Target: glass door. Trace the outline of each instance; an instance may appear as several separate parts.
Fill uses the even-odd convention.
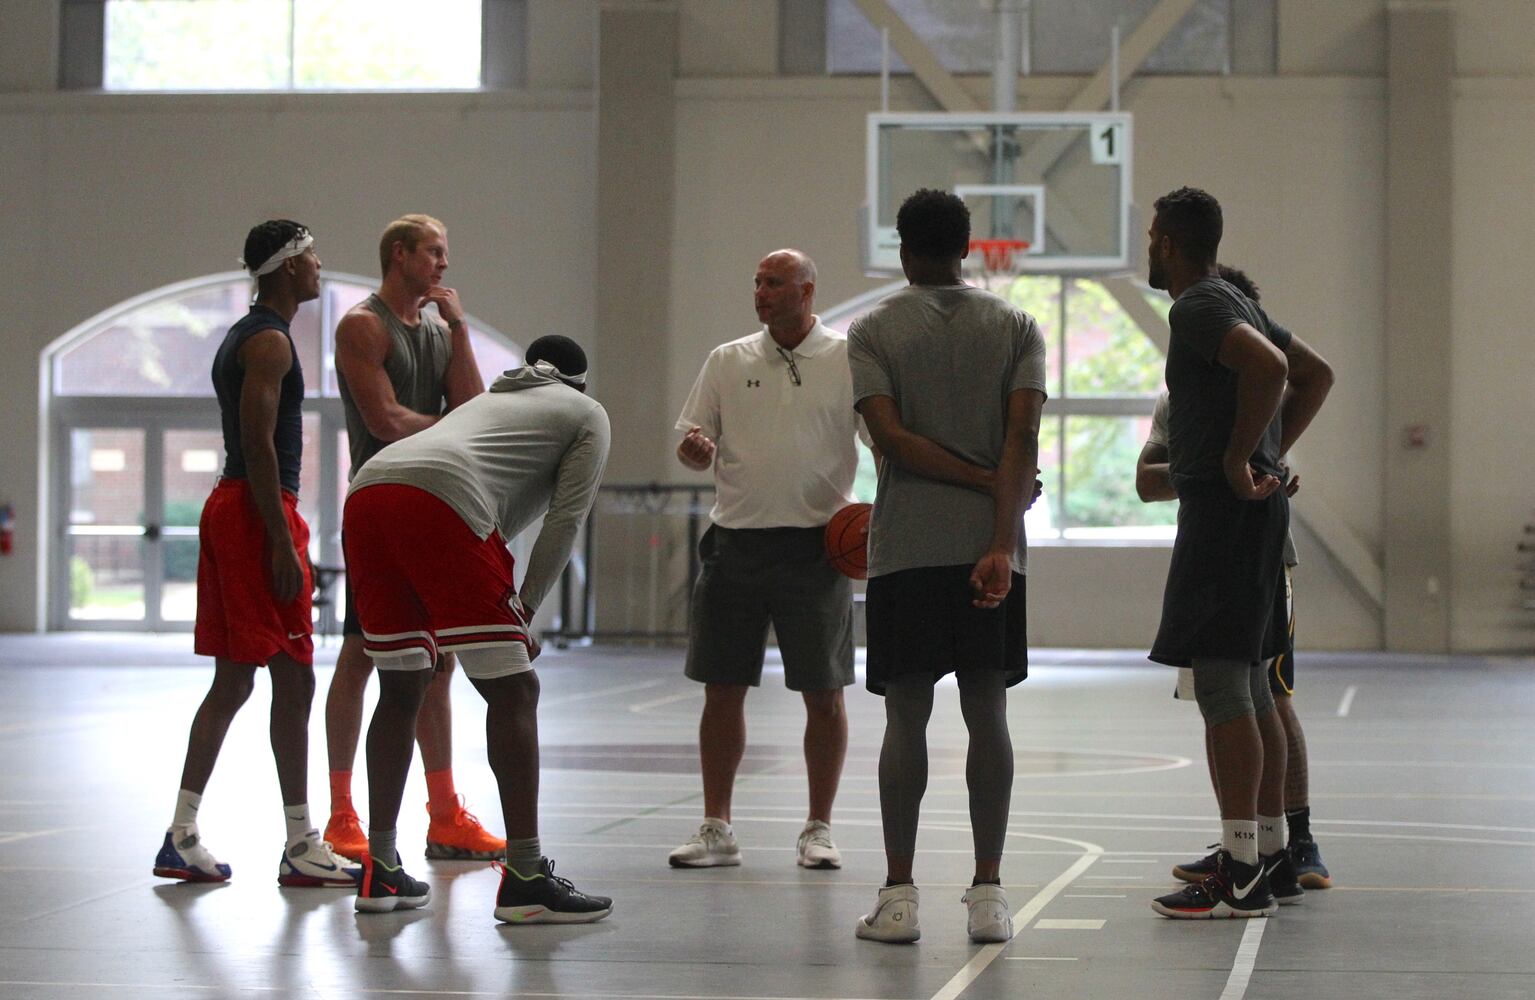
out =
[[[63,551],[65,592],[62,596],[69,627],[146,628],[146,610],[151,604],[151,579],[156,575],[148,572],[149,552],[157,537],[146,517],[146,449],[150,437],[143,427],[83,427],[69,430],[68,485]]]
[[[199,553],[198,526],[203,506],[222,468],[224,456],[221,431],[216,428],[178,429],[163,431],[160,516],[161,580],[158,620],[149,627],[171,630],[191,627],[196,615],[196,575]]]

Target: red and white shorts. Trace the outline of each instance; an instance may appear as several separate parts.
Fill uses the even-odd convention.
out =
[[[275,653],[282,652],[301,665],[312,665],[312,573],[308,556],[309,528],[297,509],[297,496],[284,490],[281,494],[285,517],[304,574],[298,597],[286,605],[279,605],[272,596],[266,532],[246,479],[221,478],[203,507],[199,527],[199,554],[194,648],[197,654],[264,666]]]
[[[347,564],[367,652],[379,669],[431,669],[440,652],[457,652],[467,676],[486,680],[529,670],[527,624],[514,584],[514,561],[498,531],[481,540],[449,505],[425,490],[401,484],[380,484],[362,488],[347,497],[343,517],[343,535]]]

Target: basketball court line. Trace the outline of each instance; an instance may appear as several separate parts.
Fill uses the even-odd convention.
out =
[[[693,689],[676,694],[629,705],[629,712],[634,713],[643,713],[653,708],[684,701],[701,700],[705,692],[701,685]]]
[[[526,998],[530,1000],[827,1000],[823,997],[792,997],[759,995],[619,993],[615,992],[560,992],[487,990],[435,990],[419,988],[373,988],[362,986],[332,986],[309,983],[310,988],[321,995],[333,991],[345,995],[386,996],[471,997]],[[229,984],[210,985],[189,983],[114,983],[79,981],[61,982],[0,980],[0,987],[37,987],[61,989],[102,990],[178,991],[192,993],[215,993],[229,991]],[[244,984],[233,988],[242,993],[290,994],[294,989],[291,985],[273,986]],[[839,998],[839,1000],[887,1000],[887,998]]]
[[[1469,825],[1420,823],[1392,821],[1328,821],[1317,825],[1327,828],[1328,837],[1440,843],[1457,843],[1490,846],[1535,847],[1535,841],[1528,841],[1383,832],[1358,832],[1333,829],[1335,825],[1377,826],[1396,825],[1412,828],[1479,829]],[[1009,836],[1034,836],[1039,828],[1079,831],[1085,830],[1127,833],[1171,833],[1197,837],[1209,832],[1207,826],[1161,826],[1066,822],[1044,823],[1021,823],[1011,819],[1009,826]],[[586,835],[594,836],[623,825],[643,819],[676,820],[678,816],[661,813],[670,806],[657,806],[654,810],[610,814],[568,813],[555,810],[543,810],[544,817],[583,820],[610,818],[612,822],[588,831]],[[745,815],[737,816],[735,822],[766,823],[799,825],[803,820],[793,817]],[[872,820],[844,819],[838,822],[839,827],[856,826],[878,827],[879,823]],[[937,823],[925,825],[924,829],[969,833],[969,826],[947,826]],[[1487,832],[1535,833],[1531,828],[1492,828]],[[1161,856],[1176,856],[1169,852],[1154,852]],[[1137,851],[1127,853],[1144,854],[1153,852]],[[701,797],[690,795],[689,800]]]
[[[1341,718],[1348,716],[1354,699],[1358,691],[1358,685],[1349,685],[1346,689],[1337,708],[1336,715]]]
[[[1219,1000],[1242,1000],[1254,971],[1262,936],[1268,922],[1268,918],[1249,918],[1240,942],[1230,975]]]
[[[1005,961],[1031,961],[1048,962],[1052,961],[1069,962],[1079,961],[1078,957],[1051,957],[1029,956],[1006,956]]]
[[[1062,838],[1031,834],[1030,836],[1076,846],[1086,852],[1013,914],[1014,938],[1036,918],[1043,908],[1089,868],[1101,857],[1103,850],[1099,845]],[[930,1000],[956,1000],[1009,945],[1012,941],[995,944],[987,944],[934,995]]]
[[[39,837],[79,831],[88,828],[76,826],[58,828],[27,832],[9,832],[0,834],[0,846],[12,844]]]
[[[1351,793],[1313,791],[1312,800],[1346,801],[1513,802],[1535,802],[1535,795],[1480,793],[1420,793],[1408,791],[1362,791]],[[1028,794],[1034,798],[1107,800],[1114,799],[1148,800],[1189,799],[1206,800],[1210,794],[1208,789],[1181,792],[1168,790],[1127,792],[1105,791],[1074,791],[1062,789],[1030,789]],[[597,771],[587,772],[560,771],[560,775],[570,790],[585,792],[615,792],[670,791],[674,786],[674,781],[652,787],[637,782],[648,775],[633,775],[635,782],[608,784],[582,784],[575,780],[583,774],[607,776],[618,772]],[[838,802],[848,797],[878,798],[878,788],[845,787],[838,790]],[[962,787],[949,789],[929,787],[924,799],[935,796],[968,797],[968,791]],[[67,801],[55,801],[31,803],[0,801],[0,811],[37,805],[62,806],[73,804]],[[803,784],[803,775],[760,775],[771,780]],[[930,784],[951,779],[962,780],[964,775],[948,776],[930,776]]]
[[[64,913],[75,908],[99,902],[134,890],[138,890],[158,884],[149,880],[139,879],[131,883],[91,896],[75,900],[48,910],[8,919],[0,919],[0,927],[33,922]]]
[[[654,688],[671,683],[671,678],[653,678],[653,679],[573,694],[541,699],[539,705],[541,710],[551,707]]]
[[[1327,819],[1313,822],[1330,830],[1334,827],[1382,827],[1463,831],[1479,833],[1518,833],[1535,835],[1535,827],[1448,823],[1429,821],[1391,820]],[[1083,812],[1012,810],[1009,814],[1010,825],[1021,821],[1059,817],[1071,819],[1158,820],[1213,824],[1220,822],[1216,817],[1205,815]],[[797,822],[796,817],[805,810],[803,805],[780,806],[761,804],[753,806],[739,818],[743,821],[780,823]],[[1163,852],[1144,850],[1113,851],[1120,857],[1105,863],[1120,864],[1153,863]],[[953,821],[969,818],[968,809],[925,809],[923,814],[954,817]],[[607,818],[608,814],[544,810],[545,815],[569,818]],[[876,807],[839,806],[839,812],[880,816],[880,810]],[[681,807],[662,803],[647,803],[642,806],[648,816],[655,809]],[[842,820],[842,825],[879,825],[860,820]],[[756,813],[789,813],[788,818]],[[606,804],[592,803],[590,809],[606,808]],[[1137,860],[1134,855],[1143,855],[1143,859]]]
[[[1040,930],[1102,930],[1107,921],[1104,919],[1090,918],[1041,918],[1035,922],[1034,927]]]

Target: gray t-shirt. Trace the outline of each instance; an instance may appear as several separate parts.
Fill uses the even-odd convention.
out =
[[[886,395],[896,402],[904,428],[933,440],[963,460],[992,469],[1001,461],[1008,396],[1019,389],[1046,391],[1044,339],[1033,318],[989,292],[966,285],[952,286],[910,286],[889,296],[849,328],[848,339],[854,406],[871,396]],[[878,576],[915,568],[973,564],[989,547],[993,532],[994,501],[978,492],[924,478],[886,461],[881,464],[869,538],[869,576]],[[1026,540],[1021,524],[1012,569],[1027,572]]]
[[[1168,448],[1172,482],[1176,492],[1225,484],[1223,457],[1236,420],[1238,374],[1216,360],[1224,337],[1238,324],[1248,323],[1283,351],[1290,345],[1291,333],[1269,320],[1263,310],[1226,281],[1213,277],[1201,280],[1183,292],[1173,304],[1169,318],[1171,332],[1166,367],[1166,383],[1171,399],[1168,423]],[[1279,475],[1280,420],[1276,413],[1250,462],[1263,474]]]
[[[422,415],[437,416],[443,412],[445,400],[444,379],[451,357],[451,343],[448,328],[432,316],[422,313],[417,326],[408,326],[394,314],[375,292],[363,302],[383,323],[390,340],[390,347],[384,362],[384,368],[398,404]],[[344,376],[338,368],[336,374],[347,429],[350,458],[349,479],[355,477],[365,462],[384,448],[387,443],[369,432]]]
[[[1160,393],[1155,405],[1147,443],[1167,448],[1168,440],[1168,426],[1169,392],[1165,390]],[[1298,565],[1298,555],[1293,539],[1293,531],[1287,531],[1283,557],[1285,565],[1292,567]]]
[[[506,371],[484,392],[447,414],[433,426],[387,446],[364,465],[352,482],[351,492],[384,482],[420,488],[446,502],[482,540],[496,530],[508,543],[541,515],[544,519],[517,592],[530,613],[537,609],[565,567],[579,530],[593,504],[609,451],[610,427],[603,406],[577,390],[531,367]]]

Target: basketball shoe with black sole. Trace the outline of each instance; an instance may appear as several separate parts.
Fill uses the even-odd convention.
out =
[[[1157,913],[1175,919],[1247,918],[1269,916],[1278,911],[1278,905],[1270,889],[1262,863],[1250,865],[1235,861],[1224,849],[1219,855],[1216,871],[1201,882],[1185,886],[1182,890],[1153,900],[1151,906]]]

